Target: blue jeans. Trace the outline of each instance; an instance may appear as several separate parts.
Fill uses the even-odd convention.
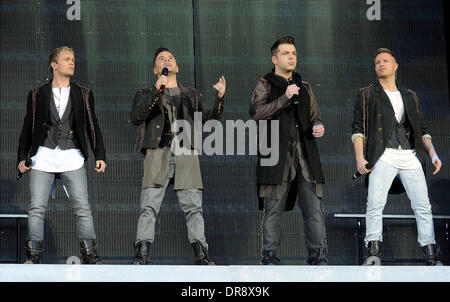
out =
[[[77,234],[80,240],[89,239],[96,239],[94,228],[92,215],[88,199],[87,180],[85,166],[77,170],[59,173],[62,181],[66,188],[71,202],[71,206],[76,217]],[[55,178],[55,174],[33,169],[30,172],[30,192],[31,198],[28,213],[28,240],[43,240],[44,236],[44,222],[45,214],[48,204],[49,195]]]
[[[366,248],[369,241],[382,241],[382,214],[387,201],[387,197],[389,189],[396,175],[399,174],[402,183],[411,202],[411,207],[414,212],[416,218],[418,234],[418,241],[421,247],[431,244],[435,244],[435,238],[431,207],[428,196],[428,191],[425,177],[422,168],[414,169],[398,169],[381,160],[378,160],[372,170],[369,180],[366,219],[366,233],[365,242]]]

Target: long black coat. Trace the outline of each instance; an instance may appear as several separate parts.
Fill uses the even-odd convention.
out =
[[[31,90],[28,95],[26,117],[25,115],[22,131],[19,139],[18,156],[18,162],[35,155],[39,147],[43,145],[48,129],[47,122],[49,118],[50,110],[50,101],[52,101],[52,80],[50,82],[38,88]],[[88,158],[88,149],[86,139],[86,134],[89,139],[92,151],[96,160],[106,160],[104,143],[95,112],[94,97],[92,91],[88,88],[74,82],[70,82],[70,95],[72,103],[73,116],[74,120],[74,135],[77,136],[80,144],[80,149],[86,161]]]
[[[311,167],[312,177],[315,184],[321,186],[325,181],[322,169],[319,152],[315,139],[312,135],[312,128],[315,123],[323,123],[316,100],[309,83],[302,81],[299,74],[294,73],[293,78],[297,86],[301,87],[299,97],[301,101],[299,105],[292,105],[292,101],[285,96],[285,92],[287,87],[287,83],[285,79],[273,73],[269,73],[263,78],[259,80],[252,94],[249,113],[253,119],[257,120],[264,119],[270,122],[275,120],[279,121],[279,161],[273,166],[260,166],[260,156],[259,157],[256,173],[257,190],[259,195],[260,185],[281,185],[282,183],[285,166],[285,161],[288,148],[288,138],[287,134],[291,126],[295,123],[294,116],[295,111],[299,118],[298,122],[298,126],[299,135],[303,138],[303,142],[305,150],[305,158]],[[288,211],[294,208],[298,193],[296,185],[291,185],[288,194],[284,210]],[[270,145],[271,139],[271,130],[266,133],[258,133],[258,138],[266,140]],[[261,211],[264,207],[264,199],[259,197],[259,208]]]

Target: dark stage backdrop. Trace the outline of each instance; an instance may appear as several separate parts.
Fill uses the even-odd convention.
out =
[[[92,89],[96,99],[96,109],[106,145],[108,166],[104,175],[95,174],[92,156],[87,164],[90,196],[100,254],[108,264],[127,264],[131,262],[138,215],[143,159],[134,150],[136,130],[128,118],[135,91],[155,82],[151,64],[154,50],[162,45],[173,50],[180,66],[179,80],[184,84],[202,90],[211,106],[214,92],[212,86],[223,73],[227,79],[227,97],[224,119],[248,121],[249,99],[257,79],[271,70],[270,47],[277,38],[287,35],[296,37],[299,63],[297,69],[312,86],[323,115],[326,131],[319,144],[326,180],[324,195],[330,265],[358,264],[356,224],[354,220],[333,218],[334,213],[364,213],[367,191],[361,180],[353,184],[350,177],[355,170],[353,147],[350,138],[353,106],[357,88],[366,86],[375,81],[373,54],[378,47],[388,47],[397,54],[399,63],[398,79],[403,85],[417,92],[421,100],[423,114],[430,127],[433,141],[445,166],[437,176],[431,176],[432,168],[428,164],[427,175],[433,212],[437,215],[450,215],[448,157],[450,148],[449,131],[449,104],[443,8],[443,1],[380,0],[368,5],[366,0],[224,1],[189,0],[157,1],[95,1],[91,0],[71,1],[1,0],[0,5],[0,213],[26,213],[29,200],[28,176],[16,182],[16,153],[29,90],[46,82],[50,76],[47,65],[48,56],[53,48],[64,45],[73,47],[76,53],[76,80]],[[206,233],[211,256],[218,264],[257,264],[259,260],[261,212],[257,210],[255,179],[256,156],[201,156],[204,190],[203,198]],[[171,187],[167,193],[158,217],[152,264],[191,264],[193,259],[183,215]],[[46,218],[44,263],[65,263],[67,256],[79,254],[73,215],[67,198],[59,184],[55,201],[50,199]],[[420,258],[415,221],[385,220],[384,253],[385,258]],[[306,253],[301,212],[297,207],[293,212],[284,213],[282,245],[279,254],[284,264],[304,264]],[[0,220],[0,261],[11,261],[15,255],[15,221]],[[406,193],[399,196],[390,196],[385,210],[386,214],[413,214]],[[435,230],[444,258],[448,255],[443,221],[436,221]],[[22,222],[21,247],[25,236],[26,223]],[[21,262],[25,253],[21,249]]]

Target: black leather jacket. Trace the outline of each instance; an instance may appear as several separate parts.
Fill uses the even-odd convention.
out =
[[[164,110],[161,100],[161,94],[154,85],[149,87],[142,89],[136,92],[130,114],[131,121],[134,125],[139,126],[138,146],[138,150],[144,154],[146,153],[146,149],[151,149],[158,148],[160,143],[165,121]],[[198,91],[178,84],[180,89],[182,106],[182,118],[191,125],[191,131],[194,131],[194,112],[202,112],[202,122],[212,119],[220,119],[224,109],[224,98],[216,98],[214,106],[211,110],[207,110],[203,100],[202,94]],[[194,137],[192,132],[191,137]]]

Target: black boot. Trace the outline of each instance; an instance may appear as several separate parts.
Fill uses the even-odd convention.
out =
[[[102,260],[99,257],[97,252],[96,243],[94,239],[91,239],[87,240],[81,240],[80,243],[80,248],[82,256],[82,264],[103,264]]]
[[[134,242],[135,253],[136,251],[135,258],[133,264],[138,265],[145,265],[147,264],[151,254],[151,242],[144,241]]]
[[[368,244],[367,250],[368,254],[368,258],[366,258],[363,264],[364,265],[380,265],[381,263],[381,258],[380,260],[381,252],[381,241],[370,241]]]
[[[423,254],[426,260],[426,261],[425,265],[430,266],[441,265],[443,264],[439,261],[438,260],[439,250],[436,245],[437,244],[430,244],[423,247],[422,248]]]
[[[276,255],[276,251],[263,251],[262,256],[260,263],[264,265],[278,265],[280,264],[280,260]]]
[[[195,243],[191,243],[192,249],[193,247],[195,257],[194,264],[199,265],[215,265],[215,263],[208,258],[208,254],[206,248],[199,242],[193,242]]]
[[[368,252],[369,256],[373,256],[380,257],[381,253],[381,241],[370,241],[368,244]]]
[[[25,245],[26,251],[26,256],[27,256],[26,260],[23,264],[40,264],[41,262],[41,256],[43,249],[43,245],[41,240],[28,240]]]
[[[325,248],[319,248],[317,249],[309,249],[308,252],[308,259],[307,261],[309,265],[326,265],[328,264],[328,260],[327,249]]]

